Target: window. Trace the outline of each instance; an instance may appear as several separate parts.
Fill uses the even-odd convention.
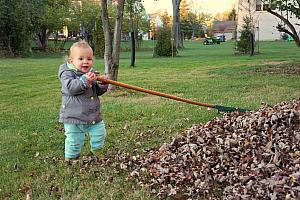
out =
[[[256,0],[256,11],[261,11],[262,9],[262,4],[261,0]]]
[[[273,1],[271,1],[271,10],[275,10],[277,7],[276,3]]]
[[[276,8],[276,4],[274,0],[263,0],[265,1],[260,0],[256,0],[256,11],[265,11],[269,8],[272,8],[270,9],[275,10]]]
[[[264,3],[263,6],[263,10],[266,11],[270,6],[269,7],[270,4],[268,3]]]

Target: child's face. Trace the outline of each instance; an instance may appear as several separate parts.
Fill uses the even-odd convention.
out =
[[[84,73],[90,72],[89,71],[93,64],[93,52],[91,48],[83,47],[75,47],[72,51],[70,57],[70,63],[71,63],[79,70]]]

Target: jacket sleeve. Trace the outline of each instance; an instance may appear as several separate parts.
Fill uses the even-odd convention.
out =
[[[100,96],[105,93],[108,89],[108,84],[102,85],[104,84],[97,83],[95,80],[96,86],[96,92],[98,96]]]
[[[79,78],[79,79],[74,77],[74,75],[72,71],[67,70],[62,72],[59,75],[62,86],[62,92],[66,93],[69,95],[78,95],[84,93],[89,87],[87,83],[87,79],[84,75]]]

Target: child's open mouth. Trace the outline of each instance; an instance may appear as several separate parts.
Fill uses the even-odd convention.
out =
[[[84,70],[88,70],[89,68],[89,66],[82,66],[83,71]]]

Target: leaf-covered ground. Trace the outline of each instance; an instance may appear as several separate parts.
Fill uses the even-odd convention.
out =
[[[215,110],[209,111],[205,108],[148,95],[124,89],[105,94],[102,98],[103,105],[102,110],[108,133],[105,143],[104,152],[107,152],[107,159],[100,162],[88,155],[90,150],[87,138],[79,161],[69,164],[64,162],[63,156],[65,139],[63,125],[58,123],[58,115],[61,102],[60,84],[57,78],[58,67],[63,61],[63,54],[38,54],[31,58],[20,58],[16,59],[2,58],[0,68],[6,75],[1,77],[0,124],[0,199],[78,199],[82,200],[99,199],[107,200],[111,199],[152,200],[157,196],[168,199],[170,189],[163,193],[159,184],[153,184],[151,179],[158,180],[160,176],[154,177],[146,166],[142,166],[142,159],[147,159],[162,146],[169,145],[177,137],[185,137],[184,129],[191,127],[195,124],[204,123],[217,116],[222,116]],[[235,41],[228,41],[217,46],[205,46],[198,41],[185,41],[185,50],[180,52],[180,56],[172,58],[153,58],[153,41],[144,41],[143,45],[147,45],[147,50],[137,52],[137,67],[129,69],[130,59],[130,52],[122,52],[118,80],[122,82],[206,103],[245,108],[253,110],[258,108],[261,102],[267,102],[271,105],[287,100],[299,98],[300,94],[299,86],[300,82],[298,68],[300,62],[299,52],[294,43],[280,42],[260,42],[261,53],[254,56],[233,56]],[[222,198],[227,182],[210,181],[211,196]],[[184,192],[180,192],[171,181],[169,188],[173,188],[170,198],[187,199]],[[103,59],[97,58],[95,65],[99,71],[104,71]],[[157,167],[160,156],[157,156]]]
[[[290,102],[283,102],[273,107],[263,104],[259,110],[245,113],[227,113],[221,118],[216,118],[204,124],[195,125],[187,130],[181,135],[177,135],[171,143],[167,143],[158,148],[146,150],[143,154],[130,155],[124,152],[114,158],[119,162],[114,164],[121,169],[130,171],[129,178],[138,182],[141,186],[149,188],[153,194],[161,198],[170,197],[176,199],[208,199],[212,198],[229,199],[291,199],[300,198],[300,100],[294,100]]]

